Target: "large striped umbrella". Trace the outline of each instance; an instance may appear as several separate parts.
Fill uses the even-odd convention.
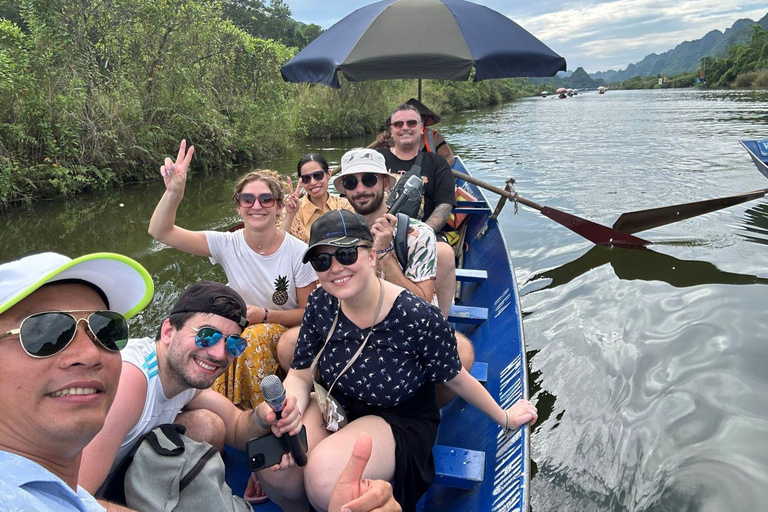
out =
[[[552,76],[561,70],[566,71],[566,61],[528,32],[508,18],[490,8],[462,0],[382,0],[354,11],[327,30],[280,69],[286,81],[319,83],[339,88],[338,71],[351,81],[416,78],[459,80],[467,80],[473,65],[476,70],[475,81],[495,78]]]

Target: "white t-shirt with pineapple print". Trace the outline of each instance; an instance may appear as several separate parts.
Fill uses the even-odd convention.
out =
[[[274,310],[287,310],[299,308],[296,289],[306,286],[317,280],[317,275],[311,265],[302,263],[302,257],[308,246],[298,239],[286,233],[283,243],[275,253],[267,256],[261,255],[251,249],[247,244],[242,229],[234,232],[205,231],[206,237],[211,255],[210,261],[223,267],[231,287],[241,295],[247,304]]]

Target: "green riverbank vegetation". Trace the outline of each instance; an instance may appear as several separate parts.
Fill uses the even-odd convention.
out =
[[[729,47],[725,58],[707,57],[703,60],[707,81],[711,87],[760,88],[768,88],[768,30],[755,25],[749,45]]]
[[[306,137],[338,138],[379,132],[392,108],[416,94],[416,80],[343,84],[339,91],[318,85],[284,83],[278,69],[322,31],[319,27],[295,22],[283,0],[197,1],[159,0],[20,0],[0,2],[0,118],[0,208],[156,178],[162,157],[171,153],[183,137],[196,146],[195,171],[213,172],[233,165],[261,161],[287,148],[295,139]],[[527,81],[512,79],[476,83],[424,81],[424,103],[440,114],[499,103],[534,94]]]
[[[741,89],[756,88],[768,88],[768,31],[756,25],[752,29],[752,34],[749,44],[729,47],[725,57],[710,56],[703,58],[701,64],[704,71],[706,84],[713,88],[737,88]],[[697,80],[699,72],[690,72],[671,77],[643,77],[637,76],[623,82],[611,84],[611,88],[622,89],[686,88],[698,85]],[[663,80],[659,85],[659,78]]]

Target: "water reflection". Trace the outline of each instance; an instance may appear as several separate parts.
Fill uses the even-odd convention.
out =
[[[741,227],[745,233],[739,233],[743,238],[751,242],[768,245],[768,203],[764,203],[748,209],[745,213],[746,218]]]
[[[575,260],[560,267],[535,274],[525,286],[526,291],[552,288],[564,285],[576,278],[596,268],[609,264],[617,277],[623,280],[663,281],[677,288],[715,284],[747,285],[756,284],[768,284],[768,278],[722,271],[710,262],[684,260],[649,249],[629,249],[595,246],[586,253]],[[548,284],[540,287],[534,285],[540,279],[549,280]]]

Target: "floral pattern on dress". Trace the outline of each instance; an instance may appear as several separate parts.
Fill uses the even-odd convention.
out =
[[[217,378],[212,386],[213,390],[225,396],[237,406],[243,409],[253,409],[263,400],[260,384],[264,377],[275,374],[279,366],[277,359],[276,349],[279,338],[288,328],[278,324],[269,323],[265,324],[251,324],[243,331],[242,335],[248,342],[245,352],[233,361],[227,371]]]

